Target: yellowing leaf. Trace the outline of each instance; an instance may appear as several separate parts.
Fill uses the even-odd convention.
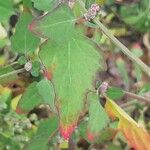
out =
[[[138,124],[125,112],[120,108],[117,104],[107,97],[106,98],[107,100],[105,105],[105,109],[111,118],[118,118],[119,120],[118,129],[123,133],[127,140],[130,146],[136,150],[149,150],[150,148],[150,135],[143,127]]]
[[[18,103],[22,95],[21,94],[17,96],[11,100],[11,106],[12,110],[14,110],[15,111]]]

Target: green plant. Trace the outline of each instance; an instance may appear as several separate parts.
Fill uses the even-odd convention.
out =
[[[26,145],[13,145],[14,149],[19,149],[21,146],[28,150],[41,149],[43,150],[57,146],[52,141],[59,141],[61,149],[69,139],[74,138],[72,135],[76,136],[77,134],[82,135],[82,131],[85,126],[86,128],[83,137],[88,141],[92,142],[98,139],[103,129],[107,127],[115,132],[117,129],[112,128],[107,113],[108,113],[110,117],[117,117],[123,125],[125,122],[125,125],[132,124],[134,133],[130,138],[132,139],[138,130],[138,125],[128,116],[122,112],[122,109],[118,108],[108,97],[115,99],[118,99],[127,93],[119,88],[105,87],[101,83],[95,91],[96,85],[92,85],[95,74],[98,70],[102,71],[105,67],[105,63],[102,52],[98,51],[97,46],[93,41],[85,36],[80,27],[76,27],[76,23],[78,22],[78,18],[75,16],[76,10],[72,9],[72,5],[78,5],[78,8],[85,13],[81,17],[83,22],[89,22],[90,24],[99,28],[110,38],[115,45],[119,47],[124,54],[135,63],[150,77],[150,68],[131,52],[109,32],[107,28],[100,22],[98,13],[100,8],[96,3],[101,4],[103,1],[86,1],[88,12],[85,8],[83,1],[78,0],[77,4],[73,1],[34,0],[23,0],[23,10],[22,10],[18,21],[15,27],[15,33],[10,37],[11,45],[11,51],[14,53],[18,53],[19,58],[16,63],[3,67],[0,71],[0,79],[2,84],[8,82],[8,77],[14,75],[13,78],[17,78],[17,74],[22,73],[26,74],[32,79],[32,83],[27,83],[25,91],[17,103],[16,112],[20,114],[26,114],[32,111],[36,107],[43,105],[48,105],[51,113],[48,119],[40,121],[36,134],[31,139]],[[17,7],[18,1],[16,5],[9,0],[8,3],[1,1],[0,2],[4,9],[0,9],[0,13],[6,14],[0,18],[4,25],[8,21],[6,21],[10,15],[14,13],[13,7]],[[144,128],[139,128],[139,132],[145,140],[144,147],[150,138],[148,132],[144,133]],[[99,100],[102,104],[101,96],[105,98],[107,102],[107,106],[106,110],[100,105]],[[131,147],[140,148],[135,138],[135,143],[128,140]],[[123,126],[120,130],[124,133],[128,133],[127,127]],[[147,99],[144,97],[137,96],[137,99]],[[76,134],[74,130],[79,126],[79,130]],[[63,138],[63,142],[58,138],[58,134]],[[6,135],[1,136],[6,138],[3,143],[8,140]],[[112,112],[109,112],[108,108],[112,106]],[[86,122],[84,127],[81,124]],[[2,41],[9,40],[4,38]],[[85,119],[88,115],[88,121]],[[11,78],[10,80],[15,80]]]

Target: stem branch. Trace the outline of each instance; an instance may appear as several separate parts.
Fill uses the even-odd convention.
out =
[[[145,96],[136,95],[136,94],[125,91],[124,90],[124,94],[128,97],[135,99],[141,102],[144,102],[150,104],[150,98],[144,97]]]
[[[7,77],[20,73],[24,72],[26,70],[24,68],[20,68],[22,69],[15,70],[11,72],[4,74],[0,76],[0,80]]]

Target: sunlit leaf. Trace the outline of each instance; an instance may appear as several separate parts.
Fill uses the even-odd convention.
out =
[[[130,146],[136,150],[149,150],[150,144],[150,135],[143,127],[138,124],[124,111],[120,108],[117,104],[107,97],[106,98],[107,100],[105,105],[105,109],[109,115],[112,119],[118,118],[119,120],[118,129],[123,133],[127,140]]]

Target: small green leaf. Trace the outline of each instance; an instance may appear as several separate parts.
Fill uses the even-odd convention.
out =
[[[107,114],[104,109],[101,105],[99,101],[99,97],[95,93],[91,93],[88,95],[89,105],[89,118],[87,130],[87,136],[90,141],[92,141],[99,135],[101,130],[104,129],[107,125],[109,120]]]
[[[32,16],[31,14],[27,12],[23,12],[21,15],[19,20],[16,26],[16,32],[11,38],[12,50],[15,52],[21,53],[34,52],[38,46],[39,42],[40,42],[39,38],[35,37],[32,33],[28,31],[28,25],[31,21],[32,20]]]
[[[0,0],[0,15],[1,13],[0,18],[0,22],[8,20],[10,16],[14,13],[13,10],[13,5],[12,0],[5,0],[7,1]]]
[[[47,37],[51,39],[52,40],[54,40],[59,43],[70,40],[74,33],[74,28],[75,20],[76,20],[73,14],[73,13],[69,7],[65,5],[58,6],[60,7],[56,9],[44,16],[39,18],[39,19],[34,20],[30,25],[30,30],[38,36],[43,37]],[[65,31],[65,35],[64,33]]]
[[[45,11],[49,11],[53,10],[58,2],[58,0],[32,0],[33,4],[34,2],[34,7],[38,9],[39,10]]]
[[[33,82],[33,83],[29,85],[29,86],[26,90],[24,94],[22,96],[18,104],[17,108],[18,108],[26,112],[30,111],[31,110],[35,107],[41,104],[42,102],[42,97],[39,95],[37,87],[36,88],[37,82]]]
[[[32,62],[32,68],[31,72],[32,76],[37,77],[38,77],[40,73],[41,65],[39,61],[36,61]]]
[[[108,87],[107,93],[106,91],[107,96],[111,98],[112,99],[120,99],[124,94],[123,90],[120,88],[114,87],[110,87],[109,89]]]
[[[58,127],[58,118],[54,116],[55,117],[52,117],[46,120],[43,120],[40,124],[38,128],[37,132],[33,137],[30,142],[25,148],[25,150],[48,150],[48,142],[49,136],[50,138],[53,134],[54,133],[55,133]]]
[[[41,96],[42,97],[45,104],[48,104],[53,112],[56,112],[55,103],[54,99],[55,101],[55,95],[53,86],[51,81],[47,80],[48,79],[44,79],[40,81],[37,85],[38,91]]]

